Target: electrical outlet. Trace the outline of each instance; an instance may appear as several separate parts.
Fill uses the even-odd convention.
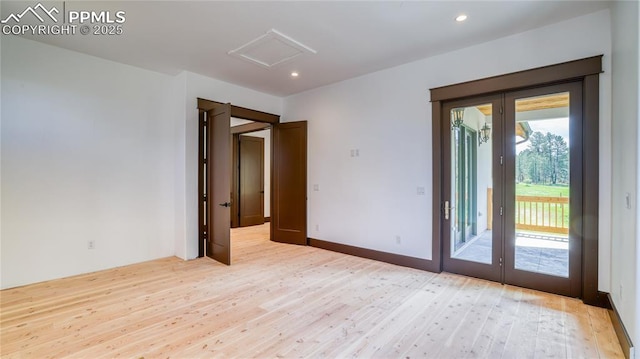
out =
[[[396,244],[400,245],[401,243],[401,238],[398,234],[395,238],[396,240]]]
[[[94,240],[90,240],[89,242],[88,240],[88,249],[95,249],[95,242]]]
[[[353,149],[351,149],[350,152],[351,157],[355,157],[355,150]]]
[[[315,231],[319,232],[319,226],[317,223],[315,226]]]
[[[355,149],[355,156],[358,157],[359,157],[359,149]]]
[[[425,195],[425,187],[419,186],[417,188],[417,195]]]
[[[314,184],[313,186],[313,190],[315,191],[319,191],[319,186],[318,184]]]

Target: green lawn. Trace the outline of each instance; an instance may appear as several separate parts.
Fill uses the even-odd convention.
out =
[[[551,186],[528,184],[516,184],[516,195],[535,196],[562,197],[569,197],[569,185],[561,185]]]

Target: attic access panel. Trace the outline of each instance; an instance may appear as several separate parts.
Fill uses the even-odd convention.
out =
[[[281,33],[273,28],[263,35],[234,50],[228,52],[229,55],[243,59],[268,69],[293,59],[303,54],[308,53],[314,54],[318,53],[313,49]]]

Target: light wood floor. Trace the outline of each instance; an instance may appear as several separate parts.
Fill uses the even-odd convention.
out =
[[[622,358],[622,353],[605,310],[584,305],[578,300],[445,273],[437,274],[405,268],[313,248],[268,242],[268,229],[266,225],[233,232],[233,266],[227,267],[206,258],[185,262],[176,257],[1,291],[1,354],[3,358],[113,358],[184,358],[209,357],[271,358],[275,357],[448,358],[526,358],[530,357],[589,358]]]

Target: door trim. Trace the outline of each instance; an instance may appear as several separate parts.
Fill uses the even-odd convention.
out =
[[[453,100],[499,92],[504,92],[574,81],[582,81],[584,130],[583,134],[583,215],[587,218],[598,219],[599,159],[598,141],[599,119],[599,87],[598,74],[602,73],[602,55],[483,79],[430,89],[432,108],[433,205],[432,223],[433,227],[432,246],[432,260],[442,271],[442,245],[441,247],[443,209],[442,204],[442,184],[443,166],[441,153],[442,111],[443,101]],[[598,227],[597,220],[583,222],[583,244],[581,260],[583,275],[581,289],[583,301],[587,304],[600,305],[607,300],[598,289]]]
[[[257,131],[269,129],[271,127],[271,123],[263,123],[253,122],[255,123],[250,123],[231,127],[231,133],[232,135],[239,134],[243,134]]]
[[[238,106],[231,104],[231,117],[265,123],[280,123],[280,116],[278,115],[268,113]],[[224,105],[224,103],[209,100],[200,98],[197,98],[197,109],[207,111],[219,106]]]
[[[475,96],[497,92],[503,92],[520,89],[558,83],[559,82],[581,80],[590,75],[597,75],[602,73],[602,55],[585,58],[507,74],[430,89],[431,99],[432,102],[456,99]]]

